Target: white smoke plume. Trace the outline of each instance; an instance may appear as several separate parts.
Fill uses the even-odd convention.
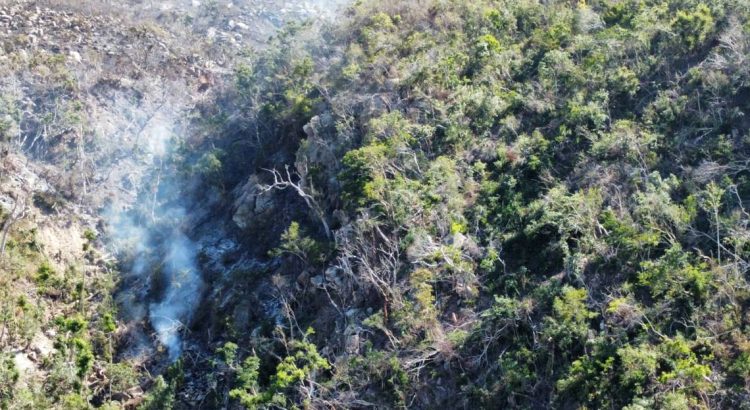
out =
[[[102,184],[106,186],[110,203],[103,214],[113,252],[121,263],[121,290],[117,297],[122,317],[131,329],[132,345],[128,350],[138,355],[149,354],[153,347],[148,336],[153,334],[160,345],[167,348],[171,362],[182,354],[184,333],[201,301],[204,286],[197,259],[199,247],[191,237],[189,217],[197,214],[192,200],[184,191],[186,183],[173,176],[168,164],[179,140],[175,125],[196,98],[184,84],[154,81],[149,87],[147,79],[141,79],[144,89],[151,90],[138,105],[123,97],[116,100],[104,120],[101,114],[97,123],[99,134],[113,136],[111,140],[120,142],[107,144],[112,151],[108,158],[115,158],[106,167]],[[279,28],[275,25],[261,24],[263,20],[283,22],[329,16],[349,0],[253,0],[241,3],[227,1],[222,13],[226,13],[225,22],[203,19],[209,30],[243,30],[241,22],[248,27],[247,40],[253,45],[252,37],[261,42]],[[200,2],[172,0],[173,9],[193,13],[203,10]],[[133,13],[148,13],[135,7]]]
[[[187,213],[183,202],[188,200],[180,193],[181,183],[170,177],[164,167],[176,143],[169,122],[157,118],[146,130],[140,181],[136,181],[138,193],[135,200],[124,203],[113,203],[104,214],[112,247],[119,260],[124,261],[121,272],[123,284],[119,300],[123,318],[130,323],[135,323],[145,330],[150,324],[160,344],[167,348],[171,362],[176,360],[182,352],[182,339],[180,334],[189,323],[202,295],[203,283],[196,259],[198,247],[188,236],[184,223]],[[134,351],[143,352],[149,346],[131,346]]]
[[[176,229],[169,238],[167,246],[168,250],[164,260],[164,273],[167,283],[167,287],[163,298],[160,302],[150,304],[149,308],[151,323],[158,334],[159,339],[162,344],[168,347],[170,359],[175,360],[181,354],[181,345],[179,333],[183,325],[183,320],[189,320],[201,294],[202,282],[195,259],[197,248],[183,233]]]

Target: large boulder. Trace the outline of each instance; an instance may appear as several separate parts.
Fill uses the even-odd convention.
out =
[[[261,187],[260,180],[257,175],[253,174],[243,186],[238,190],[237,197],[234,205],[235,211],[232,220],[240,229],[247,229],[255,225],[259,222],[267,221],[274,209],[273,191],[264,192]]]

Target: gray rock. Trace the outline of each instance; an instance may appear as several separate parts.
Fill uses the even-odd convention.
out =
[[[310,275],[309,271],[305,270],[297,276],[297,283],[302,286],[306,285],[309,280],[310,280]]]
[[[313,285],[317,287],[323,287],[325,280],[323,276],[321,275],[319,275],[312,277],[311,280],[310,280]]]
[[[360,337],[359,333],[354,333],[346,336],[345,345],[346,352],[349,354],[358,354],[360,349]]]
[[[241,189],[238,198],[235,202],[235,212],[232,218],[233,222],[241,229],[246,229],[263,219],[269,217],[274,207],[273,192],[263,192],[259,186],[259,181],[258,176],[254,175],[249,178],[247,183]]]
[[[71,59],[75,62],[80,64],[82,61],[81,55],[78,52],[74,51],[71,50],[69,53]]]
[[[335,267],[329,267],[325,272],[325,279],[330,283],[334,283],[338,288],[342,286],[344,282],[343,273],[339,268]]]
[[[449,244],[454,246],[458,248],[462,248],[465,243],[467,239],[467,237],[458,231],[457,233],[456,233],[449,237],[448,242]]]

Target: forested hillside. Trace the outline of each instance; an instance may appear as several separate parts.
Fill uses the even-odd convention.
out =
[[[223,167],[204,183],[236,199],[234,217],[247,241],[276,261],[274,285],[285,306],[283,319],[256,332],[225,330],[233,396],[247,406],[463,408],[740,408],[747,405],[750,358],[748,338],[748,143],[750,4],[743,1],[624,1],[471,1],[360,2],[349,9],[344,23],[311,40],[294,33],[279,37],[269,51],[238,66],[230,98],[239,119],[221,125],[225,136],[211,139]],[[237,287],[268,272],[255,272],[226,282],[239,300],[246,296]]]
[[[332,24],[315,21],[287,25],[263,47],[234,54],[231,71],[213,74],[210,91],[182,112],[180,132],[131,208],[132,220],[158,227],[146,243],[162,250],[123,252],[117,266],[126,284],[151,283],[138,325],[162,348],[149,351],[133,381],[149,393],[134,404],[146,408],[384,408],[737,409],[750,407],[750,212],[750,28],[750,2],[743,0],[550,0],[426,0],[392,1],[358,0],[342,11]],[[154,313],[189,282],[201,289],[175,303],[191,305],[178,327],[165,339]],[[203,285],[174,273],[172,225],[177,224]],[[12,364],[0,370],[0,399],[5,407],[15,408]],[[137,331],[115,340],[117,358],[131,364]],[[132,232],[117,224],[104,230],[113,241]],[[118,397],[101,393],[80,406],[95,406]],[[129,282],[127,272],[150,272]],[[74,322],[60,324],[75,336]],[[118,324],[134,322],[121,314]],[[106,331],[107,315],[97,321]]]

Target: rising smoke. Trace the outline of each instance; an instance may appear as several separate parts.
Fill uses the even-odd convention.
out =
[[[164,274],[167,285],[163,298],[157,303],[151,303],[149,307],[149,315],[152,325],[158,334],[159,340],[162,344],[168,347],[170,359],[175,360],[181,352],[180,329],[184,326],[184,322],[190,320],[195,306],[200,297],[202,283],[195,259],[197,248],[179,229],[175,229],[170,236],[164,261]]]
[[[118,299],[121,315],[130,328],[131,344],[127,350],[134,355],[149,355],[153,349],[153,334],[160,345],[166,347],[171,361],[176,360],[182,352],[183,342],[182,333],[190,323],[194,313],[201,300],[204,286],[197,259],[200,246],[190,237],[192,227],[186,221],[196,213],[190,197],[183,192],[185,182],[174,176],[168,165],[179,141],[174,126],[182,108],[186,107],[192,97],[177,97],[177,94],[190,94],[186,90],[164,93],[168,103],[155,103],[151,105],[161,111],[152,116],[141,107],[124,102],[124,111],[142,119],[145,125],[134,133],[128,127],[109,130],[113,133],[128,134],[135,145],[124,148],[133,152],[125,158],[126,163],[116,165],[113,180],[126,181],[118,184],[119,191],[132,191],[131,194],[116,197],[107,207],[103,215],[108,227],[108,236],[113,252],[121,264],[121,281]],[[290,10],[299,10],[278,20],[333,16],[331,15],[349,0],[278,0],[275,15]],[[267,3],[249,1],[242,8],[257,9]],[[257,33],[258,40],[268,38],[269,32]],[[250,13],[259,16],[265,13]]]
[[[182,352],[182,339],[180,335],[190,321],[202,294],[203,283],[196,259],[198,247],[188,236],[185,222],[187,213],[180,185],[164,166],[172,152],[175,140],[167,121],[157,118],[148,128],[140,156],[145,162],[140,180],[135,182],[139,191],[135,200],[124,203],[112,203],[104,214],[107,222],[110,242],[115,254],[122,263],[122,285],[118,299],[123,318],[130,323],[132,332],[147,332],[150,325],[159,343],[167,348],[170,361],[176,360]],[[148,346],[131,346],[132,351],[141,353],[150,350]],[[133,335],[138,344],[146,343],[150,338]]]

